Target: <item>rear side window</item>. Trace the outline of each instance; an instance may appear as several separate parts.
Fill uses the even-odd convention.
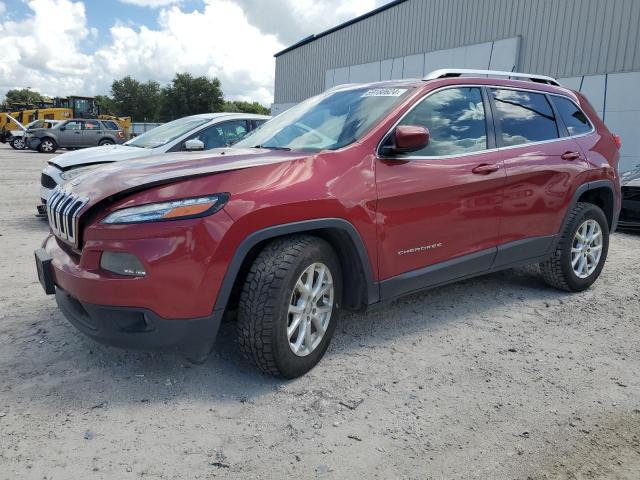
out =
[[[117,123],[113,121],[102,121],[102,122],[106,129],[111,130],[119,130],[119,127]]]
[[[430,95],[419,103],[399,124],[404,125],[415,125],[427,127],[430,134],[430,139],[427,147],[410,155],[414,156],[439,156],[456,155],[484,150],[487,148],[487,137],[484,107],[481,90],[478,86],[446,89]]]
[[[87,130],[100,130],[101,126],[99,121],[94,120],[88,120],[84,122],[84,129]]]
[[[567,98],[556,96],[552,96],[554,104],[568,131],[570,136],[588,133],[592,130],[592,126],[585,113],[573,102]]]
[[[498,120],[502,134],[502,142],[504,146],[511,146],[548,140],[559,138],[559,133],[552,107],[544,94],[535,93],[524,91],[501,89],[491,89],[492,94],[498,115]]]

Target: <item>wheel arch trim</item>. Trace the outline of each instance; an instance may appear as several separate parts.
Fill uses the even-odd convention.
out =
[[[349,221],[339,218],[322,218],[277,225],[258,230],[248,235],[237,247],[230,262],[218,292],[214,307],[214,313],[223,314],[231,297],[232,291],[245,260],[253,248],[262,242],[288,235],[323,230],[338,230],[344,232],[351,240],[357,252],[364,275],[364,279],[367,297],[366,301],[368,305],[378,302],[380,298],[379,285],[374,279],[370,261],[364,242],[356,228]]]
[[[613,199],[612,214],[610,229],[610,233],[614,233],[617,226],[620,209],[616,207],[616,199],[615,190],[615,186],[613,182],[609,180],[602,179],[585,183],[577,187],[576,191],[575,191],[568,209],[567,210],[562,225],[562,229],[566,224],[570,213],[576,205],[582,195],[592,190],[604,188],[609,190]]]

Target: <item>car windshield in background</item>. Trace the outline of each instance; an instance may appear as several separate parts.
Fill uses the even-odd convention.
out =
[[[373,125],[405,97],[411,89],[407,87],[400,88],[359,88],[328,92],[309,99],[283,113],[235,144],[234,147],[243,148],[286,149],[308,151],[335,150],[348,145],[359,139]]]
[[[125,145],[143,148],[153,148],[161,146],[209,122],[212,119],[199,117],[187,117],[170,122],[159,126],[125,143]]]
[[[50,128],[53,126],[53,122],[48,122],[45,120],[37,120],[33,122],[32,122],[25,127],[30,130],[40,128]]]

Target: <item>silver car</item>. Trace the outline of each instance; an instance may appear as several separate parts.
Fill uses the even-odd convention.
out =
[[[59,123],[50,128],[37,128],[29,131],[28,148],[44,153],[53,153],[59,148],[81,148],[119,144],[125,141],[126,135],[117,122],[110,120],[82,119],[70,119]]]
[[[49,164],[42,172],[40,192],[41,204],[37,206],[39,216],[46,214],[46,202],[55,186],[70,180],[83,173],[102,164],[133,159],[170,152],[194,150],[207,150],[230,145],[271,118],[263,115],[236,113],[210,113],[185,117],[159,126],[121,145],[115,145],[92,148],[66,153],[50,159]]]

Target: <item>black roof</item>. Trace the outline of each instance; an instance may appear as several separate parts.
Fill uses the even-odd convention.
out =
[[[393,7],[399,4],[406,2],[408,0],[394,0],[369,12],[324,31],[318,34],[313,34],[286,48],[273,55],[276,57],[309,43],[317,39],[361,21]]]

